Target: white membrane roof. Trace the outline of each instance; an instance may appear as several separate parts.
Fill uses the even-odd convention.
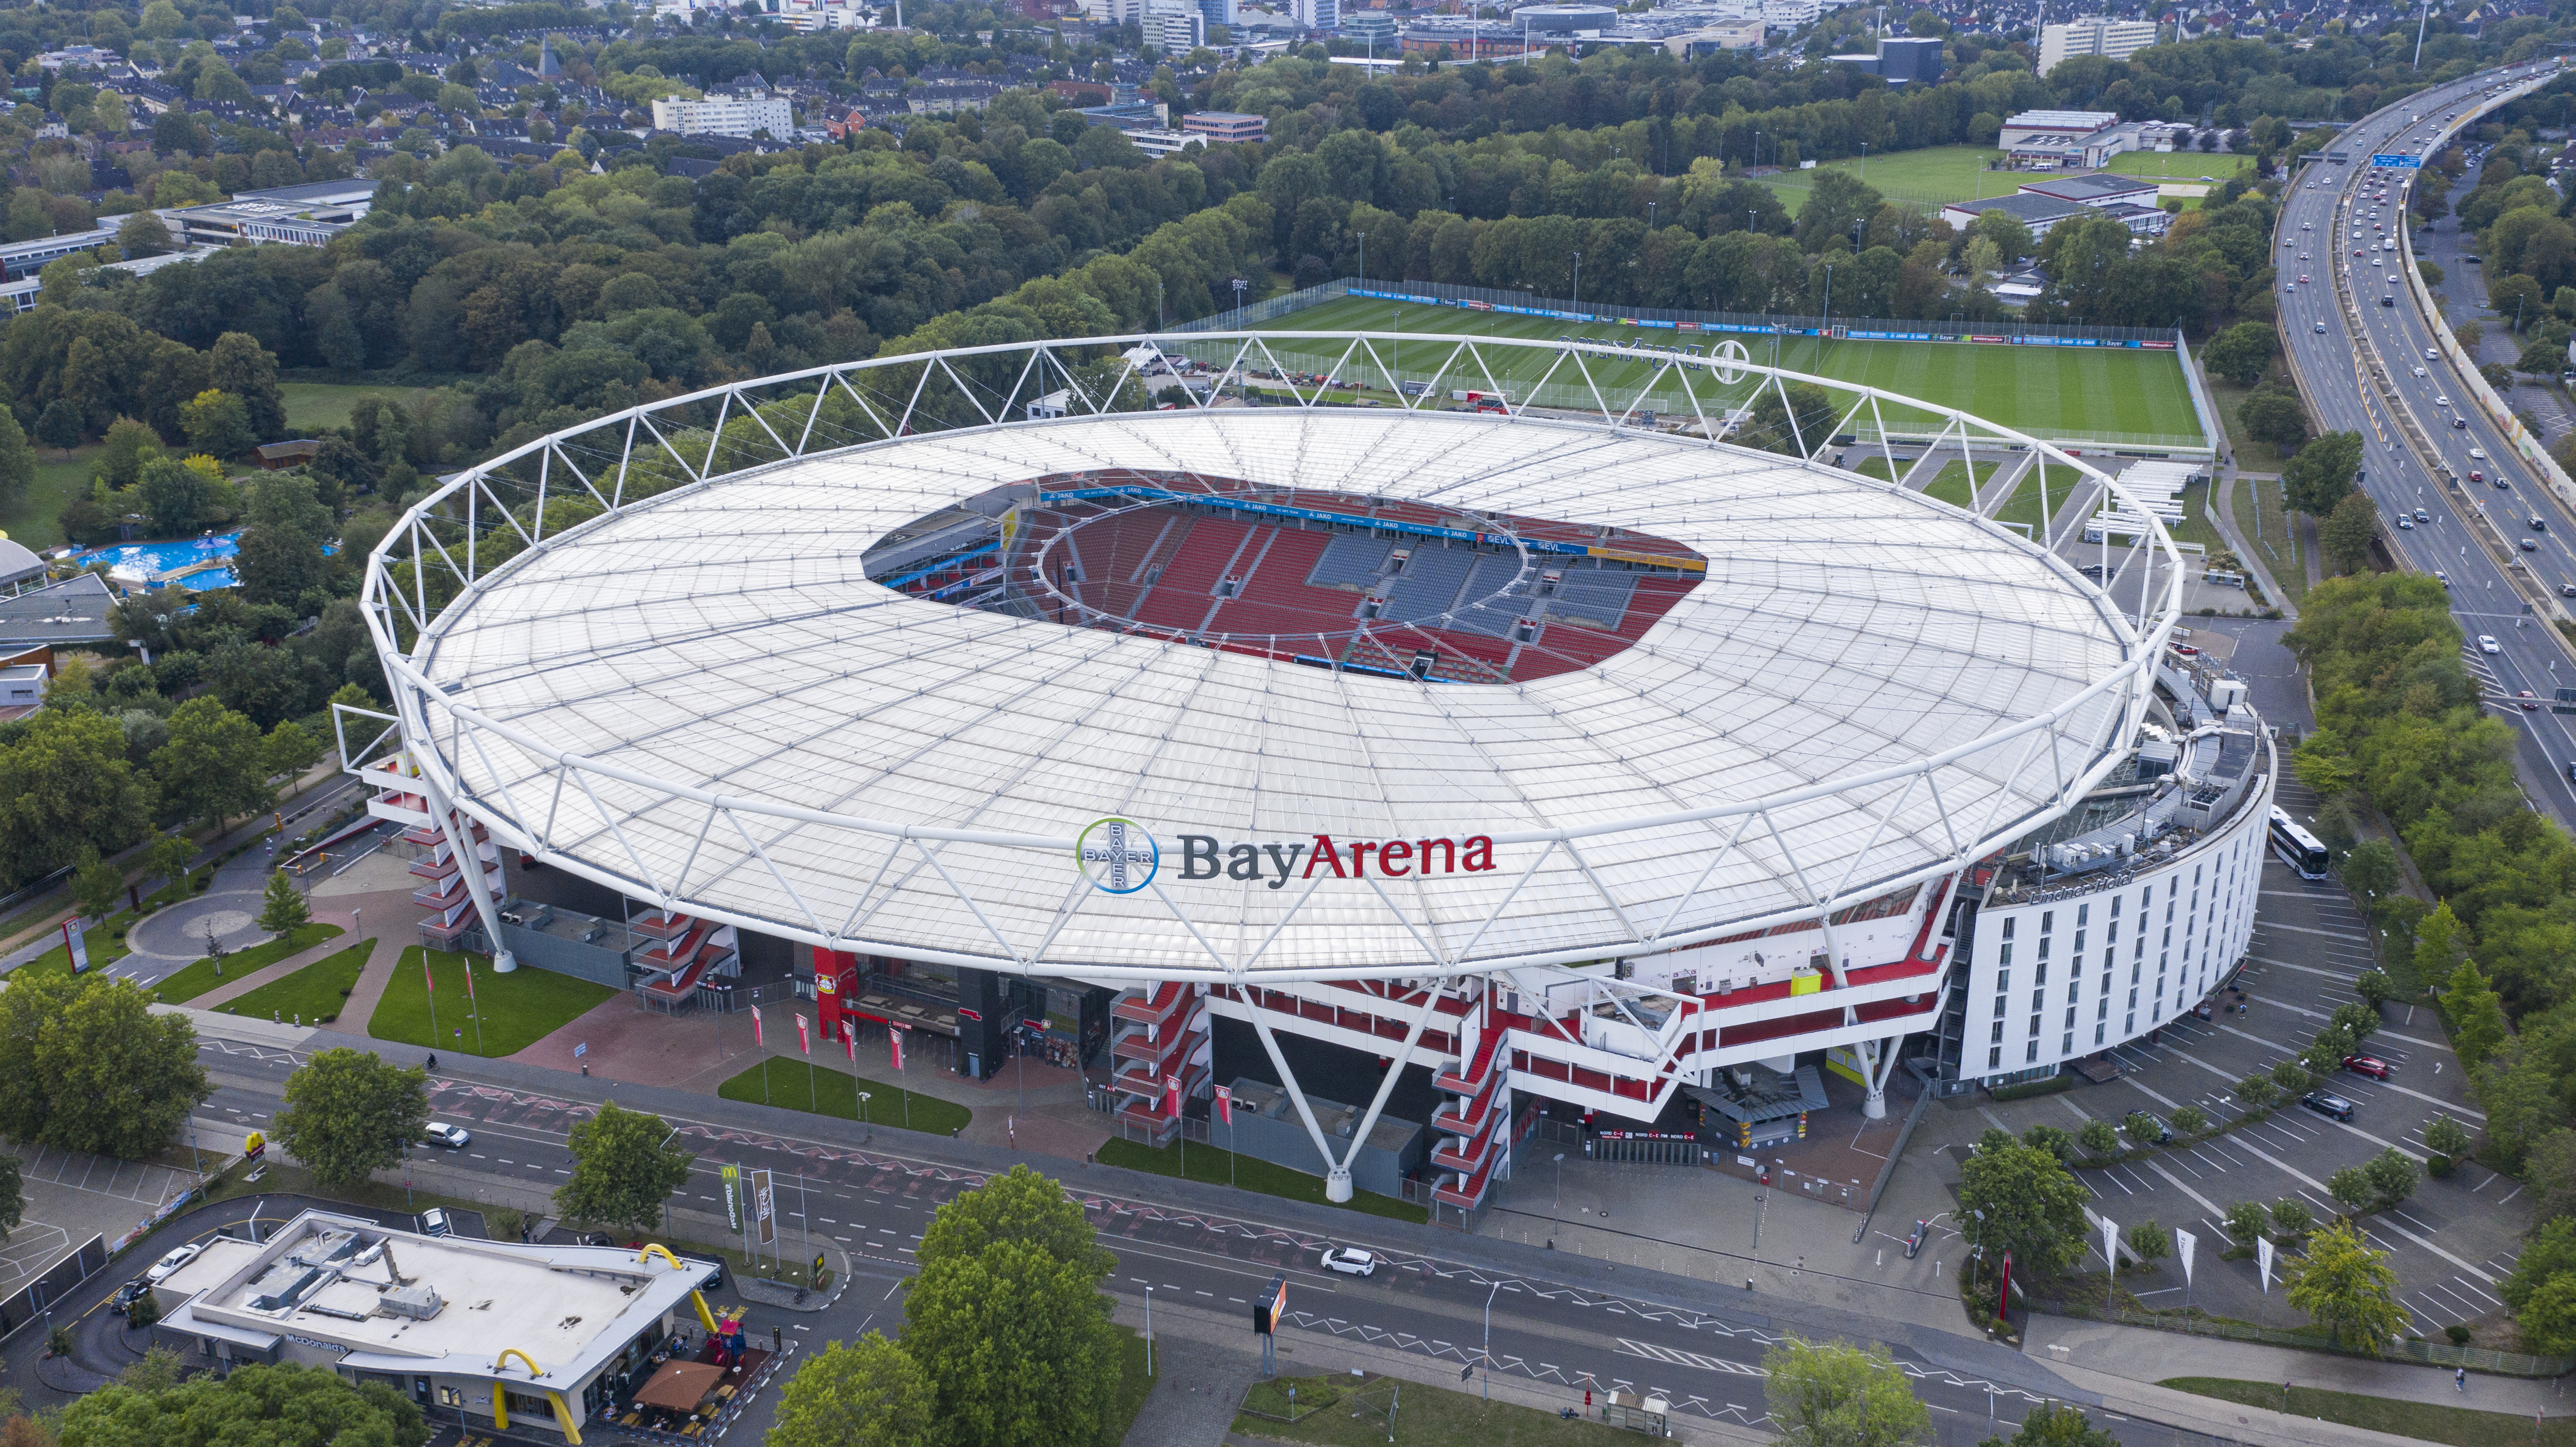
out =
[[[1943,504],[1846,472],[1731,447],[1523,418],[1283,407],[1109,415],[922,436],[781,463],[633,504],[511,561],[442,613],[412,656],[432,684],[410,745],[437,750],[471,810],[552,861],[643,895],[795,938],[955,963],[1108,976],[1423,974],[1647,952],[1804,915],[1938,871],[2062,808],[2124,744],[2141,669],[2108,685],[2141,644],[2098,590],[2018,537]],[[1173,470],[1635,529],[1695,548],[1708,575],[1632,647],[1593,668],[1518,684],[1413,683],[954,607],[894,593],[865,577],[860,557],[890,531],[1002,484],[1100,467]],[[1263,853],[1259,878],[1185,878],[1183,835],[1257,847],[1491,837],[1493,869],[1341,879],[1297,861],[1284,885]],[[1071,841],[1107,815],[1131,820],[1161,851],[1150,884],[1114,895],[1084,876]]]

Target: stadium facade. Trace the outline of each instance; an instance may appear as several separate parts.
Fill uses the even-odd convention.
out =
[[[424,501],[370,560],[365,605],[399,698],[375,746],[343,722],[348,755],[418,855],[425,941],[584,970],[509,888],[511,852],[635,901],[615,980],[664,1009],[706,1008],[756,939],[790,942],[828,1039],[880,1025],[954,1036],[960,1067],[982,1075],[1032,1046],[1093,1068],[1124,1130],[1161,1141],[1238,1073],[1278,1082],[1338,1200],[1400,1076],[1429,1073],[1432,1198],[1465,1211],[1482,1204],[1542,1101],[1647,1130],[1689,1104],[1740,1105],[1819,1063],[1858,1081],[1873,1116],[1899,1068],[1942,1090],[2030,1078],[2150,1033],[2206,996],[2245,953],[2276,760],[2239,683],[2170,651],[2181,559],[2160,531],[2081,570],[2061,548],[1824,460],[1859,419],[1902,404],[1952,446],[2033,451],[2048,518],[2075,488],[2119,487],[2081,459],[1969,417],[1821,378],[1598,347],[1406,336],[1447,361],[1435,385],[1404,386],[1376,361],[1387,338],[1351,333],[1329,380],[1281,366],[1257,336],[1023,344],[828,368],[652,405],[527,445]],[[1450,388],[1518,347],[1549,353],[1548,376],[1598,405],[1549,407]],[[1373,1083],[1374,1100],[1325,1126],[1299,1071]],[[1825,421],[1787,383],[1836,394]],[[1136,411],[1171,383],[1188,404]]]

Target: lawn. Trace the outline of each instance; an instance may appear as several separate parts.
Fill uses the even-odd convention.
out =
[[[2276,583],[2294,605],[2303,601],[2307,590],[2305,560],[2296,534],[2290,528],[2284,508],[2283,485],[2277,480],[2238,477],[2231,500],[2234,522],[2256,550]]]
[[[1474,1393],[1404,1381],[1396,1398],[1394,1441],[1416,1447],[1555,1447],[1559,1444],[1611,1444],[1636,1441],[1635,1434],[1594,1420],[1564,1420],[1554,1411],[1483,1400]],[[1299,1418],[1295,1423],[1240,1414],[1232,1427],[1235,1435],[1338,1447],[1362,1447],[1389,1442],[1385,1409],[1396,1383],[1383,1377],[1357,1378],[1338,1375],[1297,1378],[1280,1377],[1253,1384],[1245,1405],[1284,1414],[1287,1387],[1297,1386]],[[1328,1393],[1332,1403],[1319,1410],[1307,1410],[1309,1396]],[[1576,1389],[1567,1389],[1565,1406],[1580,1408],[1582,1398]],[[1371,1416],[1353,1415],[1371,1406],[1377,1409]]]
[[[2418,1440],[2472,1447],[2507,1441],[2540,1443],[2547,1447],[2568,1447],[2576,1442],[2576,1417],[2560,1416],[2533,1423],[2515,1414],[2494,1413],[2443,1404],[2411,1402],[2293,1385],[2286,1392],[2286,1412]],[[2285,1395],[2282,1384],[2204,1377],[2181,1377],[2163,1381],[2158,1385],[2247,1406],[2284,1411]]]
[[[1186,1179],[1325,1205],[1325,1178],[1263,1160],[1200,1144],[1186,1148]],[[1184,1176],[1182,1146],[1155,1147],[1120,1139],[1106,1141],[1096,1154],[1100,1163],[1174,1177]],[[1423,1223],[1428,1221],[1428,1210],[1406,1201],[1357,1190],[1343,1208],[1386,1218]]]
[[[1988,164],[2001,154],[1992,148],[1957,145],[1917,149],[1821,163],[1815,170],[1792,171],[1758,179],[1773,189],[1793,215],[1801,209],[1820,171],[1840,170],[1866,183],[1890,200],[1928,205],[2012,194],[2030,175],[2023,173],[1990,169]]]
[[[229,981],[236,981],[345,932],[338,925],[311,923],[254,947],[227,955],[220,962],[212,957],[200,958],[148,986],[162,1003],[180,1003],[197,997]]]
[[[865,1118],[873,1124],[951,1136],[971,1122],[972,1113],[967,1106],[813,1064],[810,1086],[806,1061],[771,1056],[720,1084],[718,1094],[725,1099],[768,1104],[845,1119],[862,1118],[857,1095],[863,1084],[869,1093]]]
[[[441,951],[433,954],[416,945],[405,949],[392,980],[367,1024],[370,1037],[477,1056],[500,1057],[517,1052],[618,993],[609,987],[528,965],[507,974],[494,974],[489,957]],[[476,1019],[467,997],[469,958],[475,1000],[488,995],[494,1002],[492,1014]],[[430,992],[422,983],[425,969],[435,987],[434,1008]]]
[[[0,534],[37,552],[66,542],[57,522],[60,509],[71,498],[88,492],[95,458],[101,447],[93,444],[74,449],[68,456],[49,448],[36,448],[37,464],[33,481],[23,494],[0,506]]]
[[[2208,557],[2212,559],[2230,550],[2209,519],[2208,512],[2209,494],[2213,483],[2196,482],[2187,486],[2180,495],[2185,515],[2180,526],[2172,531],[2177,542],[2197,544],[2204,548]]]
[[[2042,478],[2039,467],[2033,465],[2025,474],[2012,495],[1993,515],[1999,523],[2027,525],[2036,539],[2043,524]],[[2046,479],[2045,510],[2052,514],[2063,511],[2068,495],[2080,476],[2069,469],[2059,468],[2051,471]]]
[[[2244,431],[2236,413],[2252,389],[2237,387],[2205,373],[2204,378],[2213,409],[2227,432],[2227,447],[2242,467],[2277,471],[2282,462],[2277,449],[2271,444],[2259,442]]]
[[[1158,1380],[1158,1373],[1147,1370],[1148,1351],[1146,1341],[1139,1330],[1123,1326],[1116,1328],[1121,1334],[1121,1377],[1117,1402],[1113,1412],[1116,1438],[1123,1441]]]
[[[2250,165],[2250,158],[2228,154],[2178,151],[2168,153],[2128,151],[2114,157],[2106,169],[2113,173],[2173,183],[2198,183],[2206,176],[2222,182]]]
[[[221,1011],[253,1018],[266,1012],[274,1019],[309,1024],[333,1024],[373,951],[374,939],[367,939],[333,953],[218,1007]]]
[[[1974,491],[1981,491],[2003,464],[1999,461],[1979,461],[1974,464],[1974,486],[1972,491],[1969,469],[1962,462],[1954,460],[1944,465],[1923,490],[1926,495],[1964,509],[1972,509]]]
[[[289,433],[300,434],[345,427],[354,403],[362,396],[373,394],[391,397],[409,409],[425,393],[425,389],[324,383],[282,382],[280,386]]]
[[[2150,435],[2200,442],[2201,428],[2176,354],[2125,349],[2059,348],[1787,338],[1778,342],[1777,364],[1947,406],[2051,440],[2101,441]],[[1719,338],[1610,323],[1582,323],[1343,297],[1278,319],[1265,329],[1278,331],[1404,328],[1430,335],[1478,335],[1551,341],[1562,335],[1624,341],[1641,337],[1686,346],[1714,347]],[[1646,405],[1670,414],[1688,415],[1693,395],[1713,415],[1721,401],[1739,404],[1757,383],[1749,375],[1726,387],[1707,371],[1653,373],[1656,362],[1615,358],[1587,362],[1605,397],[1617,389],[1621,402],[1653,377],[1654,391]],[[1270,349],[1283,364],[1297,370],[1342,370],[1380,389],[1369,396],[1391,400],[1382,371],[1363,362],[1340,368],[1341,347],[1273,342]],[[1552,349],[1491,355],[1496,380],[1516,403],[1555,363]],[[1408,379],[1427,380],[1452,349],[1428,343],[1379,353]],[[1591,391],[1570,368],[1560,366],[1538,404],[1592,407]],[[1483,387],[1482,370],[1462,358],[1440,379],[1445,390]],[[1882,416],[1893,427],[1930,426],[1930,416],[1889,405]],[[1767,365],[1775,360],[1769,339],[1756,339],[1752,359]]]

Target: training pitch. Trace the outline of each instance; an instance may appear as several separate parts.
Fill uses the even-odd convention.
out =
[[[1859,384],[1957,409],[2042,439],[2117,445],[2199,447],[2207,444],[2176,353],[2162,351],[1738,336],[1755,362]],[[1713,347],[1727,335],[1617,326],[1344,297],[1273,319],[1260,331],[1384,331],[1552,340],[1559,337]],[[1547,372],[1550,355],[1523,351],[1496,355],[1494,381],[1511,397]],[[1427,381],[1448,350],[1425,341],[1388,356],[1404,378]],[[1590,363],[1604,387],[1636,387],[1657,363],[1614,359]],[[1312,352],[1290,343],[1271,343],[1274,354],[1293,370],[1334,370],[1340,346]],[[1737,405],[1754,385],[1749,379],[1727,388],[1700,372],[1692,383],[1704,409],[1720,398]],[[1441,378],[1442,389],[1479,388],[1478,376],[1461,363]],[[1891,429],[1922,425],[1931,419],[1890,408],[1883,414]],[[1661,410],[1688,411],[1688,402],[1668,380]],[[1373,374],[1360,380],[1384,384],[1364,363],[1337,370]],[[1863,326],[1919,327],[1922,323],[1861,322]],[[1562,368],[1553,379],[1560,385],[1579,378]]]

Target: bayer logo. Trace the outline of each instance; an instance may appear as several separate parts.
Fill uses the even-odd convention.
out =
[[[1127,819],[1112,817],[1094,821],[1077,839],[1076,851],[1079,868],[1095,887],[1105,892],[1121,895],[1137,892],[1152,882],[1159,867],[1159,848],[1153,837],[1139,825]]]
[[[1731,385],[1738,381],[1744,373],[1741,364],[1749,364],[1749,351],[1741,340],[1729,339],[1713,347],[1710,363],[1716,370],[1718,380],[1723,385]]]

